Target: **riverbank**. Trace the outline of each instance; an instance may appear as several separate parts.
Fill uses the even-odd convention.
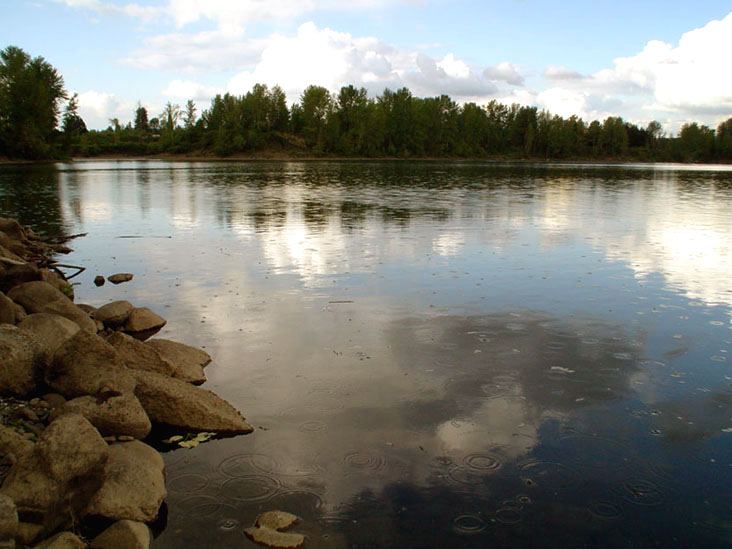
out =
[[[150,525],[159,521],[166,496],[164,463],[155,446],[168,444],[191,448],[211,438],[249,433],[252,429],[238,410],[211,392],[198,386],[206,381],[204,369],[212,360],[205,351],[178,342],[152,337],[164,327],[167,321],[149,309],[118,299],[98,308],[74,303],[74,290],[54,256],[71,251],[62,244],[45,240],[13,219],[0,218],[0,482],[0,547],[26,546],[44,541],[42,547],[119,547],[122,539],[130,541],[125,547],[146,548],[152,540]],[[129,282],[134,276],[128,272],[120,276],[96,277],[95,284]],[[165,441],[153,440],[156,425],[173,435]]]

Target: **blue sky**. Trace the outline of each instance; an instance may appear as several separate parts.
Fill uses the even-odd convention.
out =
[[[684,121],[697,121],[714,126],[732,115],[732,1],[486,0],[480,1],[406,0],[30,0],[5,0],[0,25],[0,46],[17,45],[32,55],[42,55],[62,72],[68,89],[80,95],[80,112],[91,128],[107,127],[109,117],[129,121],[139,100],[155,116],[167,101],[182,104],[192,98],[204,110],[215,93],[246,93],[254,83],[279,84],[294,102],[307,84],[323,85],[334,91],[347,83],[366,87],[372,95],[406,85],[419,97],[447,93],[457,100],[484,104],[492,99],[534,105],[564,116],[576,114],[588,120],[617,115],[644,125],[655,118],[672,134]]]

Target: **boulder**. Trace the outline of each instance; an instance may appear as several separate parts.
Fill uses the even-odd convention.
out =
[[[203,350],[181,343],[164,339],[151,339],[144,343],[153,348],[165,359],[175,366],[175,371],[173,377],[195,384],[200,384],[206,381],[206,379],[203,368],[211,362],[211,356]]]
[[[5,244],[11,244],[6,234],[0,233],[0,257],[11,260],[6,264],[11,264],[14,262],[19,263],[23,263],[24,261],[21,257],[14,253],[9,249],[7,248]]]
[[[134,275],[130,273],[118,273],[107,277],[107,280],[115,285],[132,280]]]
[[[18,525],[16,536],[17,543],[22,547],[29,545],[39,538],[44,529],[43,525],[39,524],[29,523],[20,521]]]
[[[219,433],[232,434],[248,433],[253,430],[239,411],[230,404],[210,391],[189,384],[183,381],[150,372],[131,371],[137,383],[135,393],[152,421],[192,431],[211,431]]]
[[[0,281],[0,290],[7,292],[15,286],[28,282],[40,280],[40,272],[36,265],[29,263],[6,265]]]
[[[165,359],[161,355],[154,347],[149,346],[141,341],[121,332],[115,332],[107,338],[107,342],[111,344],[117,351],[119,355],[128,368],[137,370],[141,370],[155,372],[163,375],[172,376],[176,370],[175,366]]]
[[[128,301],[122,300],[109,303],[97,309],[94,313],[94,319],[102,322],[107,327],[116,328],[123,325],[134,308],[132,304]]]
[[[33,549],[86,549],[87,545],[81,539],[71,532],[68,531],[57,534],[33,546]]]
[[[27,241],[27,236],[25,230],[16,219],[10,218],[0,217],[0,231],[6,234],[9,238],[21,241]]]
[[[149,528],[145,523],[129,520],[122,520],[115,523],[91,541],[89,549],[149,549],[152,539],[151,533]]]
[[[42,526],[41,530],[33,535],[52,533],[59,528],[69,526],[84,508],[91,497],[102,485],[104,469],[108,458],[108,446],[90,423],[78,414],[66,414],[53,421],[42,433],[32,452],[11,468],[1,488],[0,493],[9,496],[15,502],[20,521]]]
[[[124,325],[124,331],[139,340],[144,341],[159,331],[166,324],[166,320],[161,317],[145,306],[140,308],[134,308],[129,315]]]
[[[91,316],[95,312],[97,308],[91,305],[87,304],[80,304],[77,304],[77,307],[86,313]]]
[[[83,311],[74,305],[72,301],[60,291],[46,282],[40,281],[22,283],[8,291],[8,297],[25,308],[30,313],[51,313],[60,315],[73,321],[79,325],[81,329],[91,333],[96,333],[97,329],[93,320]]]
[[[0,395],[14,394],[24,396],[34,391],[42,363],[42,356],[40,347],[33,336],[10,324],[0,324]]]
[[[131,392],[118,396],[114,396],[104,399],[93,396],[86,396],[78,397],[68,401],[62,406],[53,411],[51,417],[54,419],[65,413],[76,413],[83,416],[104,436],[129,436],[139,439],[144,439],[149,433],[151,429],[151,423],[145,411],[136,397]]]
[[[56,314],[42,313],[36,313],[27,316],[23,321],[18,324],[19,329],[34,336],[40,347],[44,363],[48,364],[56,350],[67,341],[73,337],[80,329],[79,325],[69,319]]]
[[[4,294],[5,293],[0,292],[0,324],[6,323],[9,324],[15,324],[16,310],[16,304]]]
[[[15,547],[14,542],[18,527],[19,520],[16,507],[12,499],[5,495],[0,495],[0,548],[10,548]]]
[[[34,444],[14,430],[1,424],[0,427],[0,457],[4,457],[10,455],[14,456],[15,461],[23,459],[33,451]]]
[[[104,285],[106,280],[105,279],[103,276],[99,275],[97,275],[96,277],[95,275],[94,281],[93,281],[96,286],[99,287]]]
[[[86,395],[105,395],[112,396],[132,392],[134,388],[134,381],[115,349],[99,336],[91,334],[82,330],[62,345],[55,353],[51,363],[45,371],[45,380],[48,385],[68,399]]]
[[[73,286],[55,272],[44,268],[39,269],[40,280],[48,283],[60,291],[71,300],[73,300],[74,294]]]
[[[114,520],[122,520],[126,519],[141,522],[153,522],[157,517],[159,509],[166,495],[164,476],[164,463],[160,454],[148,445],[138,441],[112,444],[109,448],[109,460],[105,469],[104,483],[97,493],[92,497],[85,512],[86,516],[98,516]]]

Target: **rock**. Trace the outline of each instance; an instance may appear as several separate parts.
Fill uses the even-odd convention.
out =
[[[124,325],[124,331],[139,340],[144,341],[159,331],[166,323],[165,319],[156,314],[146,307],[133,308]]]
[[[86,549],[87,546],[81,539],[71,532],[62,532],[35,545],[34,544],[34,549]]]
[[[0,292],[0,324],[4,323],[11,324],[15,324],[16,310],[16,304],[4,294],[5,293]]]
[[[164,339],[151,339],[144,344],[153,347],[164,358],[175,367],[174,377],[190,383],[200,384],[206,381],[206,378],[203,369],[212,360],[210,355],[203,350],[177,342]]]
[[[129,273],[119,273],[107,277],[108,281],[116,285],[122,283],[127,282],[133,279],[133,274]]]
[[[25,261],[22,258],[14,253],[4,245],[7,244],[11,244],[10,240],[7,236],[0,233],[0,257],[8,259],[14,262],[21,263]]]
[[[131,371],[137,383],[135,394],[152,421],[192,431],[213,431],[218,433],[235,434],[249,433],[253,430],[242,415],[230,404],[213,393],[180,380],[149,372]]]
[[[107,342],[111,344],[117,351],[119,355],[128,368],[137,370],[141,370],[154,372],[168,376],[172,376],[176,370],[175,366],[165,359],[161,355],[156,349],[128,335],[121,332],[116,332],[107,337]]]
[[[80,329],[79,325],[69,319],[56,314],[42,313],[36,313],[27,316],[23,321],[18,324],[18,328],[23,331],[34,335],[39,345],[44,363],[48,364],[56,350],[67,341],[73,337]]]
[[[0,217],[0,231],[6,234],[10,238],[20,241],[27,241],[26,231],[25,230],[16,219]]]
[[[16,540],[20,546],[24,546],[29,545],[39,537],[43,531],[43,526],[44,525],[24,522],[19,522],[16,536]]]
[[[245,529],[244,532],[251,540],[258,544],[268,547],[287,549],[295,549],[300,547],[305,544],[306,539],[303,535],[296,533],[283,533],[282,531],[287,529],[299,522],[300,518],[292,514],[280,511],[271,511],[260,514],[257,518],[255,526]]]
[[[71,300],[60,291],[46,282],[40,281],[22,283],[9,291],[8,295],[12,300],[21,305],[30,313],[51,313],[60,315],[73,321],[79,325],[81,329],[91,333],[96,333],[96,325],[85,312],[75,306]]]
[[[166,495],[164,479],[164,463],[162,457],[152,448],[139,441],[112,444],[109,448],[109,460],[105,469],[104,483],[100,489],[92,498],[85,512],[86,516],[99,516],[114,520],[122,520],[126,519],[141,522],[153,522],[157,517],[159,509]]]
[[[48,393],[43,395],[42,399],[47,403],[49,408],[53,410],[60,407],[64,405],[67,399],[61,395],[57,393]]]
[[[10,548],[15,547],[14,542],[18,527],[19,520],[16,507],[12,499],[5,495],[0,495],[0,548]]]
[[[123,325],[134,308],[129,301],[122,300],[120,301],[114,301],[99,308],[94,312],[94,318],[109,327],[115,328]]]
[[[91,316],[96,310],[97,308],[88,304],[77,304],[77,307],[86,313]]]
[[[59,528],[69,526],[84,508],[91,497],[102,485],[104,469],[108,458],[108,447],[94,427],[79,414],[66,414],[53,421],[42,433],[32,452],[14,465],[10,470],[1,488],[0,493],[8,496],[15,501],[20,521],[43,526],[40,533],[48,535]]]
[[[103,276],[99,275],[97,275],[94,279],[94,284],[98,287],[100,287],[104,285],[105,283],[105,279]]]
[[[126,393],[122,395],[109,397],[105,400],[92,396],[86,396],[78,397],[68,401],[61,407],[56,409],[51,416],[52,420],[68,412],[80,414],[86,418],[103,436],[123,436],[128,435],[137,439],[144,439],[149,433],[151,429],[151,423],[145,411],[136,397],[131,393]]]
[[[149,549],[152,539],[150,530],[145,523],[128,520],[122,520],[115,523],[91,541],[89,549]]]
[[[7,292],[14,287],[27,282],[36,281],[40,280],[40,273],[38,267],[30,263],[22,263],[24,264],[6,266],[5,270],[1,279],[0,280],[0,290]]]
[[[73,286],[70,284],[56,273],[48,269],[41,268],[39,271],[40,275],[40,280],[48,283],[60,291],[72,301],[74,297],[74,293]]]
[[[24,396],[35,390],[37,381],[42,363],[42,355],[40,347],[33,336],[12,325],[6,324],[0,324],[0,395],[14,394]]]
[[[45,373],[45,380],[48,385],[68,399],[86,395],[97,395],[101,393],[116,395],[133,392],[134,381],[115,349],[99,336],[80,330],[76,335],[67,341],[58,349]]]
[[[269,511],[259,515],[256,520],[255,526],[268,528],[280,531],[285,530],[289,528],[300,521],[299,517],[290,513],[279,511]]]
[[[0,424],[0,457],[13,455],[16,461],[23,459],[33,451],[34,444],[12,429]]]

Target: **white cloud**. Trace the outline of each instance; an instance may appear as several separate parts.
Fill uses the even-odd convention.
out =
[[[484,77],[490,80],[497,81],[502,81],[515,86],[522,86],[524,83],[524,79],[518,66],[511,64],[507,62],[503,62],[496,66],[486,68],[483,72]]]
[[[556,66],[550,65],[545,68],[543,75],[546,78],[550,80],[575,80],[584,78],[580,73],[570,70],[562,66]]]
[[[121,124],[125,124],[130,121],[137,106],[135,102],[119,100],[114,94],[90,90],[78,94],[78,102],[79,114],[86,124],[89,129],[106,129],[110,124],[109,120],[113,118],[118,118]]]
[[[100,0],[52,0],[57,3],[62,3],[70,7],[85,9],[104,15],[111,16],[117,16],[122,15],[139,19],[144,22],[147,23],[157,20],[165,13],[165,8],[157,6],[143,6],[133,3],[122,5],[117,5],[110,2],[103,2]]]
[[[205,86],[195,82],[186,80],[175,80],[170,82],[165,90],[163,90],[162,95],[172,100],[177,101],[184,102],[190,99],[199,102],[210,101],[216,94],[223,94],[227,91],[221,88]]]

